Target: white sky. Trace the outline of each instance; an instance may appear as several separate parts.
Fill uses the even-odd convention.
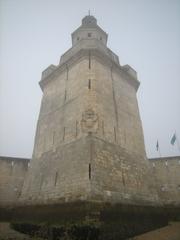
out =
[[[138,98],[145,139],[146,148],[148,157],[159,157],[155,146],[158,138],[162,156],[180,155],[177,146],[170,146],[170,140],[175,130],[180,141],[180,30],[180,0],[78,0],[74,1],[48,0],[0,0],[0,156],[31,157],[32,153],[35,132],[42,94],[38,83],[41,77],[41,73],[49,64],[58,64],[61,55],[71,47],[71,39],[70,35],[81,23],[82,18],[88,13],[88,9],[91,9],[91,13],[97,18],[98,24],[109,34],[108,45],[119,57],[121,65],[129,64],[138,72],[138,76],[141,83],[138,93]]]

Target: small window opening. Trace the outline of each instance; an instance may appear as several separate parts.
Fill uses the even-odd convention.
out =
[[[53,131],[53,138],[52,136],[53,146],[55,142],[55,131]]]
[[[56,187],[58,176],[58,172],[56,172],[55,177],[54,187],[55,185]]]
[[[89,179],[91,179],[91,164],[89,162]]]
[[[88,89],[91,89],[91,79],[89,79],[88,84]]]
[[[76,119],[76,138],[78,134],[78,121]]]
[[[102,40],[102,37],[100,37],[100,40]]]
[[[92,33],[88,33],[88,37],[91,37],[92,35]]]
[[[114,126],[114,133],[115,143],[117,139],[116,138],[116,128]]]
[[[104,121],[102,121],[102,130],[104,136]]]
[[[89,69],[91,69],[91,54],[89,50]]]
[[[125,186],[125,182],[124,173],[122,173],[122,180],[123,186]]]
[[[78,40],[81,38],[77,37],[77,41]]]
[[[66,101],[66,99],[67,91],[65,90],[64,100]]]
[[[63,142],[65,139],[65,130],[66,130],[64,126],[63,135]]]

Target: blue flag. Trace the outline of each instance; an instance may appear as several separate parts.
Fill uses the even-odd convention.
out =
[[[175,132],[171,139],[171,143],[173,146],[176,140],[176,135]]]

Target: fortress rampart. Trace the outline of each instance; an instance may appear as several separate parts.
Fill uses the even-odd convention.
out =
[[[30,161],[31,160],[22,158],[4,157],[0,156],[0,207],[9,206],[13,206],[17,203],[18,199],[20,196],[23,184],[28,168],[28,166]]]
[[[156,158],[148,159],[149,164],[152,170],[152,175],[151,177],[155,179],[156,187],[158,194],[159,198],[159,202],[164,205],[170,205],[168,204],[179,205],[180,203],[180,197],[179,199],[180,191],[180,176],[179,172],[180,166],[180,156],[176,156],[174,157],[170,157]],[[15,206],[18,202],[19,198],[21,194],[23,184],[29,167],[30,159],[19,158],[7,157],[0,157],[0,207],[11,206],[11,207]]]
[[[157,158],[149,159],[149,162],[152,168],[152,173],[153,173],[152,177],[155,179],[156,185],[155,185],[158,192],[159,197],[162,203],[167,204],[180,204],[180,173],[179,175],[180,169],[180,156],[176,156],[174,157],[169,157]]]

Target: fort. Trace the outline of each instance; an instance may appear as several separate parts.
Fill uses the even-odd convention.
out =
[[[58,66],[50,65],[42,74],[40,85],[43,95],[37,127],[32,160],[6,157],[0,157],[0,208],[22,208],[26,211],[29,207],[59,205],[78,203],[116,204],[145,207],[179,207],[180,201],[180,156],[151,159],[147,159],[145,151],[143,132],[136,95],[139,85],[136,71],[128,65],[122,66],[120,65],[118,56],[107,47],[107,40],[108,36],[97,24],[97,20],[92,16],[87,16],[82,19],[82,25],[72,33],[72,47],[62,55]]]
[[[148,159],[148,161],[152,175],[151,176],[155,181],[155,187],[158,194],[158,200],[157,205],[179,205],[180,179],[179,173],[180,163],[180,156],[176,157],[169,157]],[[1,178],[0,185],[0,203],[1,207],[12,207],[18,205],[19,198],[20,198],[23,186],[24,181],[30,167],[30,159],[25,159],[9,157],[0,157],[0,180]]]

